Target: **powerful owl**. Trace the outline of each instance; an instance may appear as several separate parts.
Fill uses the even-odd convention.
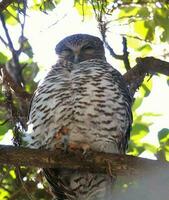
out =
[[[32,148],[41,148],[52,149],[63,148],[66,152],[71,148],[75,150],[80,148],[87,152],[88,148],[94,151],[112,153],[125,153],[130,133],[132,118],[131,109],[132,99],[126,84],[121,74],[109,64],[106,61],[103,43],[98,37],[86,34],[76,34],[67,37],[58,43],[55,50],[58,57],[58,61],[49,71],[39,85],[34,95],[31,105],[28,126],[28,131],[29,135],[28,146]],[[48,181],[51,185],[54,192],[58,200],[107,200],[112,199],[112,190],[113,186],[111,176],[103,174],[93,174],[85,172],[80,172],[61,169],[44,169]]]

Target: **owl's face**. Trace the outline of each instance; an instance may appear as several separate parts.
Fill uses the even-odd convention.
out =
[[[104,50],[103,43],[99,38],[91,35],[85,34],[76,34],[67,37],[59,42],[56,46],[55,50],[57,55],[58,55],[60,60],[61,59],[67,60],[73,63],[78,63],[86,60],[93,59],[104,59],[105,61],[105,54]]]

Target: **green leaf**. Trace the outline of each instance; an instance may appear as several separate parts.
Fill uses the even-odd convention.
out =
[[[44,4],[44,10],[53,10],[55,8],[55,4],[51,1],[45,1]]]
[[[6,107],[5,109],[4,107],[0,109],[0,140],[2,140],[5,134],[10,128],[10,124],[7,120],[7,112]]]
[[[144,19],[145,18],[146,20],[149,16],[150,18],[150,12],[148,8],[149,7],[142,7],[138,10],[137,15],[137,16]]]
[[[142,53],[142,55],[147,55],[151,50],[152,52],[152,47],[148,44],[144,44],[144,45],[138,48],[137,47],[137,51],[141,51]]]
[[[9,199],[9,193],[5,190],[0,188],[0,195],[1,199],[6,200],[4,199]]]
[[[47,13],[47,11],[51,11],[55,8],[58,3],[60,3],[61,0],[45,0],[43,1],[33,0],[33,4],[34,3],[32,7],[31,5],[31,9],[35,10],[39,10],[45,13]]]
[[[138,14],[139,8],[138,7],[130,6],[126,7],[124,7],[120,8],[120,11],[118,17],[121,18],[125,18],[123,17],[127,18],[126,17],[136,16],[137,12]]]
[[[149,151],[154,154],[157,153],[158,149],[157,147],[148,143],[143,143],[143,145],[145,149],[145,150]]]
[[[23,73],[24,79],[28,81],[30,80],[31,81],[34,79],[39,71],[39,69],[36,63],[32,62],[31,58],[26,64],[27,64],[25,68],[24,66]],[[26,63],[22,63],[23,65]]]
[[[146,28],[145,23],[145,21],[136,21],[134,24],[134,30],[139,36],[140,37],[144,39],[145,39],[148,32],[148,28]]]
[[[139,97],[138,96],[134,102],[133,106],[132,107],[133,112],[138,108],[139,108],[143,101],[143,98]]]
[[[135,141],[129,140],[127,154],[129,155],[138,156],[139,155],[145,150],[142,144],[137,142],[136,144]]]
[[[7,119],[3,118],[5,119],[1,119],[0,122],[0,140],[2,140],[4,136],[10,128],[10,125],[7,121],[5,124],[5,120]]]
[[[147,20],[149,21],[145,21],[145,28],[147,29],[147,33],[145,37],[145,40],[150,42],[154,40],[155,32],[155,25],[154,20]]]
[[[149,92],[151,92],[147,86],[148,85],[142,84],[141,88],[142,90],[143,96],[146,97],[151,93]]]
[[[149,96],[150,93],[152,89],[152,79],[149,79],[149,77],[145,79],[142,85],[139,90],[139,92],[140,92],[142,96],[146,97]]]
[[[22,52],[26,54],[29,58],[33,58],[33,53],[32,48],[27,38],[25,37],[20,37],[19,40],[20,45],[22,48]]]
[[[36,83],[33,81],[30,82],[25,85],[25,90],[29,93],[30,93],[34,92],[37,87],[37,83]]]
[[[167,151],[165,151],[165,157],[166,161],[169,161],[169,152]]]
[[[79,0],[75,2],[75,7],[80,15],[83,16],[87,17],[91,17],[93,14],[93,9],[91,5],[92,4],[87,3],[87,1]]]
[[[169,138],[169,129],[165,128],[164,128],[158,132],[158,139],[160,143],[165,143]]]
[[[23,76],[26,81],[25,89],[28,93],[32,93],[36,88],[37,87],[37,83],[34,80],[34,79],[36,76],[39,70],[39,69],[36,63],[32,63],[31,58],[30,61],[29,59],[30,63],[26,65],[26,66],[23,70]],[[23,64],[24,66],[24,63]]]
[[[0,64],[5,64],[7,62],[8,58],[6,55],[1,52],[0,53]]]
[[[164,29],[163,33],[162,33],[160,38],[162,42],[165,42],[169,40],[169,29],[168,25],[169,21],[168,18],[169,20],[169,13],[168,8],[167,10],[164,6],[162,9],[157,8],[156,10],[155,8],[154,15],[154,21],[155,25],[163,28]]]
[[[8,6],[7,10],[4,11],[5,22],[10,25],[17,25],[18,23],[18,16],[17,9],[12,6],[14,5],[9,5],[11,6]]]
[[[10,172],[9,172],[12,178],[15,179],[16,179],[16,175],[14,170],[10,170]]]
[[[138,37],[134,38],[136,37],[131,37],[127,38],[128,43],[128,47],[132,48],[133,49],[138,50],[138,47],[142,46],[142,41],[138,39],[140,37],[136,38]]]
[[[147,135],[149,131],[149,129],[147,125],[148,124],[140,123],[135,123],[133,127],[132,126],[131,140],[137,141],[141,139]]]

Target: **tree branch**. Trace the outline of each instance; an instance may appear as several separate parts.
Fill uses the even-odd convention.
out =
[[[169,63],[153,57],[146,57],[144,58],[137,58],[136,60],[137,62],[136,66],[131,69],[124,74],[123,76],[130,88],[132,95],[133,93],[133,96],[136,91],[141,85],[143,81],[145,76],[148,74],[155,75],[153,74],[159,73],[163,74],[167,76],[169,76]]]
[[[123,45],[123,59],[124,65],[126,69],[126,71],[129,71],[131,69],[129,59],[129,54],[127,46],[127,40],[124,36],[123,39],[123,43],[122,41]]]
[[[8,28],[7,28],[4,16],[1,12],[0,15],[0,17],[2,25],[3,28],[8,42],[8,46],[12,54],[12,58],[8,63],[7,61],[6,68],[10,74],[14,79],[18,85],[23,86],[24,82],[22,75],[22,68],[20,64],[19,59],[18,51],[16,50],[15,50],[12,40],[8,31]]]
[[[147,73],[149,73],[153,75],[155,72],[163,74],[167,76],[169,76],[169,63],[153,57],[146,57],[142,58],[138,58],[136,59],[137,63],[141,68],[142,66],[142,70]]]
[[[8,31],[5,21],[3,14],[1,12],[0,16],[1,22],[6,35],[6,37],[8,41],[8,45],[12,53],[12,55],[15,51],[13,44]]]
[[[113,154],[105,153],[94,152],[90,152],[88,156],[84,156],[80,151],[65,153],[59,149],[55,151],[51,151],[43,149],[30,149],[26,148],[16,147],[5,145],[0,145],[0,164],[12,165],[19,166],[31,166],[45,168],[62,168],[82,171],[86,171],[98,173],[107,173],[110,168],[112,174],[129,176],[133,176],[142,175],[146,172],[152,172],[152,165],[154,170],[169,170],[169,163],[165,162],[151,160],[132,156],[126,155]]]
[[[32,95],[26,92],[23,87],[22,87],[16,83],[5,68],[6,67],[0,66],[1,71],[0,75],[1,73],[1,77],[3,72],[3,74],[4,78],[7,83],[9,83],[9,85],[12,89],[14,91],[15,95],[21,99],[21,101],[28,101],[26,100],[30,101],[30,100],[32,96]]]

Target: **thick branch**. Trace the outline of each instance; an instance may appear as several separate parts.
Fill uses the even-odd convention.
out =
[[[135,176],[145,174],[145,172],[151,172],[153,166],[153,170],[165,170],[169,171],[169,165],[167,162],[163,162],[151,160],[125,155],[98,153],[94,152],[90,152],[89,155],[84,157],[81,152],[76,151],[76,153],[74,152],[65,153],[59,149],[55,151],[44,150],[40,149],[31,149],[4,145],[0,145],[0,164],[3,164],[19,166],[31,166],[45,168],[61,168],[72,169],[82,171],[106,173],[111,169],[111,173],[119,175]]]
[[[136,91],[141,85],[143,81],[145,76],[148,74],[155,75],[153,74],[159,73],[163,74],[167,76],[169,76],[169,63],[165,61],[160,60],[153,57],[146,57],[144,58],[137,58],[137,62],[136,66],[131,69],[124,74],[123,76],[130,87],[132,93],[133,95]]]
[[[169,76],[169,63],[153,57],[146,57],[144,58],[137,58],[137,65],[139,65],[142,69],[144,72],[149,73],[153,75],[155,73],[159,73],[163,74],[167,76]]]

